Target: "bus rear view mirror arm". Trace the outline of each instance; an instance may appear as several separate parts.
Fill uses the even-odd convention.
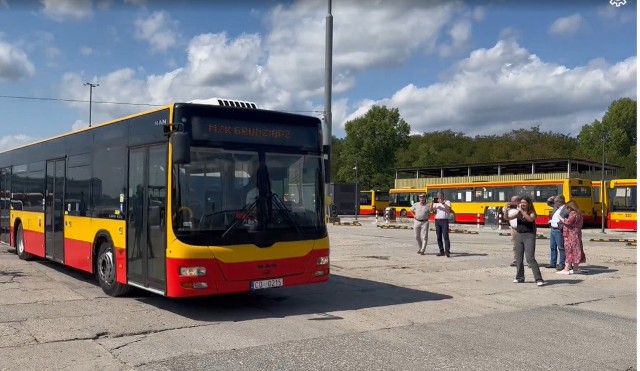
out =
[[[186,164],[190,163],[190,140],[188,133],[182,132],[172,132],[171,135],[172,150],[173,158],[172,157],[173,164]]]

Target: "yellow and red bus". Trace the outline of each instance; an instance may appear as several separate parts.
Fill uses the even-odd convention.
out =
[[[329,243],[324,215],[321,121],[314,117],[257,109],[254,103],[217,99],[198,103],[176,103],[0,153],[0,189],[12,198],[1,203],[3,214],[0,239],[14,247],[20,259],[46,258],[95,275],[104,292],[112,296],[124,295],[132,286],[170,297],[194,297],[321,282],[329,278]]]
[[[607,228],[612,229],[618,229],[637,230],[637,179],[615,179],[608,182],[606,202],[607,218]]]
[[[599,226],[602,225],[602,215],[604,210],[605,220],[606,224],[606,217],[608,208],[607,201],[607,196],[605,192],[603,195],[603,190],[601,186],[602,181],[598,180],[594,180],[592,183],[592,190],[594,209],[594,218],[591,224]],[[605,183],[605,191],[609,186],[609,182],[608,179]]]
[[[548,226],[551,212],[553,208],[547,202],[549,198],[560,194],[564,195],[567,202],[574,199],[584,214],[585,221],[591,221],[594,217],[594,210],[592,194],[592,185],[590,180],[580,179],[498,181],[439,184],[427,186],[427,193],[429,198],[435,197],[440,190],[445,194],[445,198],[451,201],[451,205],[455,215],[455,221],[459,223],[484,223],[487,212],[497,210],[502,207],[515,195],[527,195],[532,198],[537,215],[536,224],[542,226]]]
[[[382,215],[384,211],[389,205],[389,191],[371,190],[363,191],[365,190],[360,191],[359,208],[359,215]]]
[[[388,206],[395,208],[397,218],[398,217],[413,217],[413,213],[411,211],[411,206],[416,202],[418,202],[418,196],[423,193],[425,193],[425,188],[415,188],[411,187],[409,188],[397,188],[389,190],[389,202]]]

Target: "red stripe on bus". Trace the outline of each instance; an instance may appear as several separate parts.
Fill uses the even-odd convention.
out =
[[[39,257],[45,257],[45,248],[44,233],[32,231],[27,230],[23,229],[24,241],[25,252],[33,255]]]
[[[635,220],[610,220],[607,227],[610,229],[616,229],[637,230],[637,221]]]
[[[127,284],[127,251],[125,248],[114,246],[115,254],[116,277],[116,281],[123,284]]]
[[[64,264],[88,272],[92,272],[92,243],[88,242],[71,239],[64,239]]]

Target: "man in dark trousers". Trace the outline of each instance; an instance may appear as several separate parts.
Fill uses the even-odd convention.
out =
[[[556,197],[552,198],[548,202],[549,204],[553,203],[553,208],[549,222],[550,226],[550,263],[548,268],[554,268],[558,270],[563,270],[565,265],[565,259],[564,242],[562,230],[563,227],[559,217],[568,218],[568,211],[565,207],[565,199],[563,195],[557,195]]]
[[[437,197],[432,203],[432,213],[435,213],[435,223],[438,247],[440,252],[436,255],[450,257],[449,221],[449,215],[451,212],[451,205],[450,201],[445,199],[443,192],[438,192]]]

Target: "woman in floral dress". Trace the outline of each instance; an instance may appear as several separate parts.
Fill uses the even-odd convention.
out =
[[[564,206],[569,210],[569,214],[567,218],[559,218],[563,225],[563,235],[565,252],[566,256],[565,261],[565,266],[563,270],[556,272],[560,274],[570,274],[579,273],[579,264],[587,262],[584,254],[582,240],[583,215],[580,211],[578,206],[574,201],[570,201]]]

